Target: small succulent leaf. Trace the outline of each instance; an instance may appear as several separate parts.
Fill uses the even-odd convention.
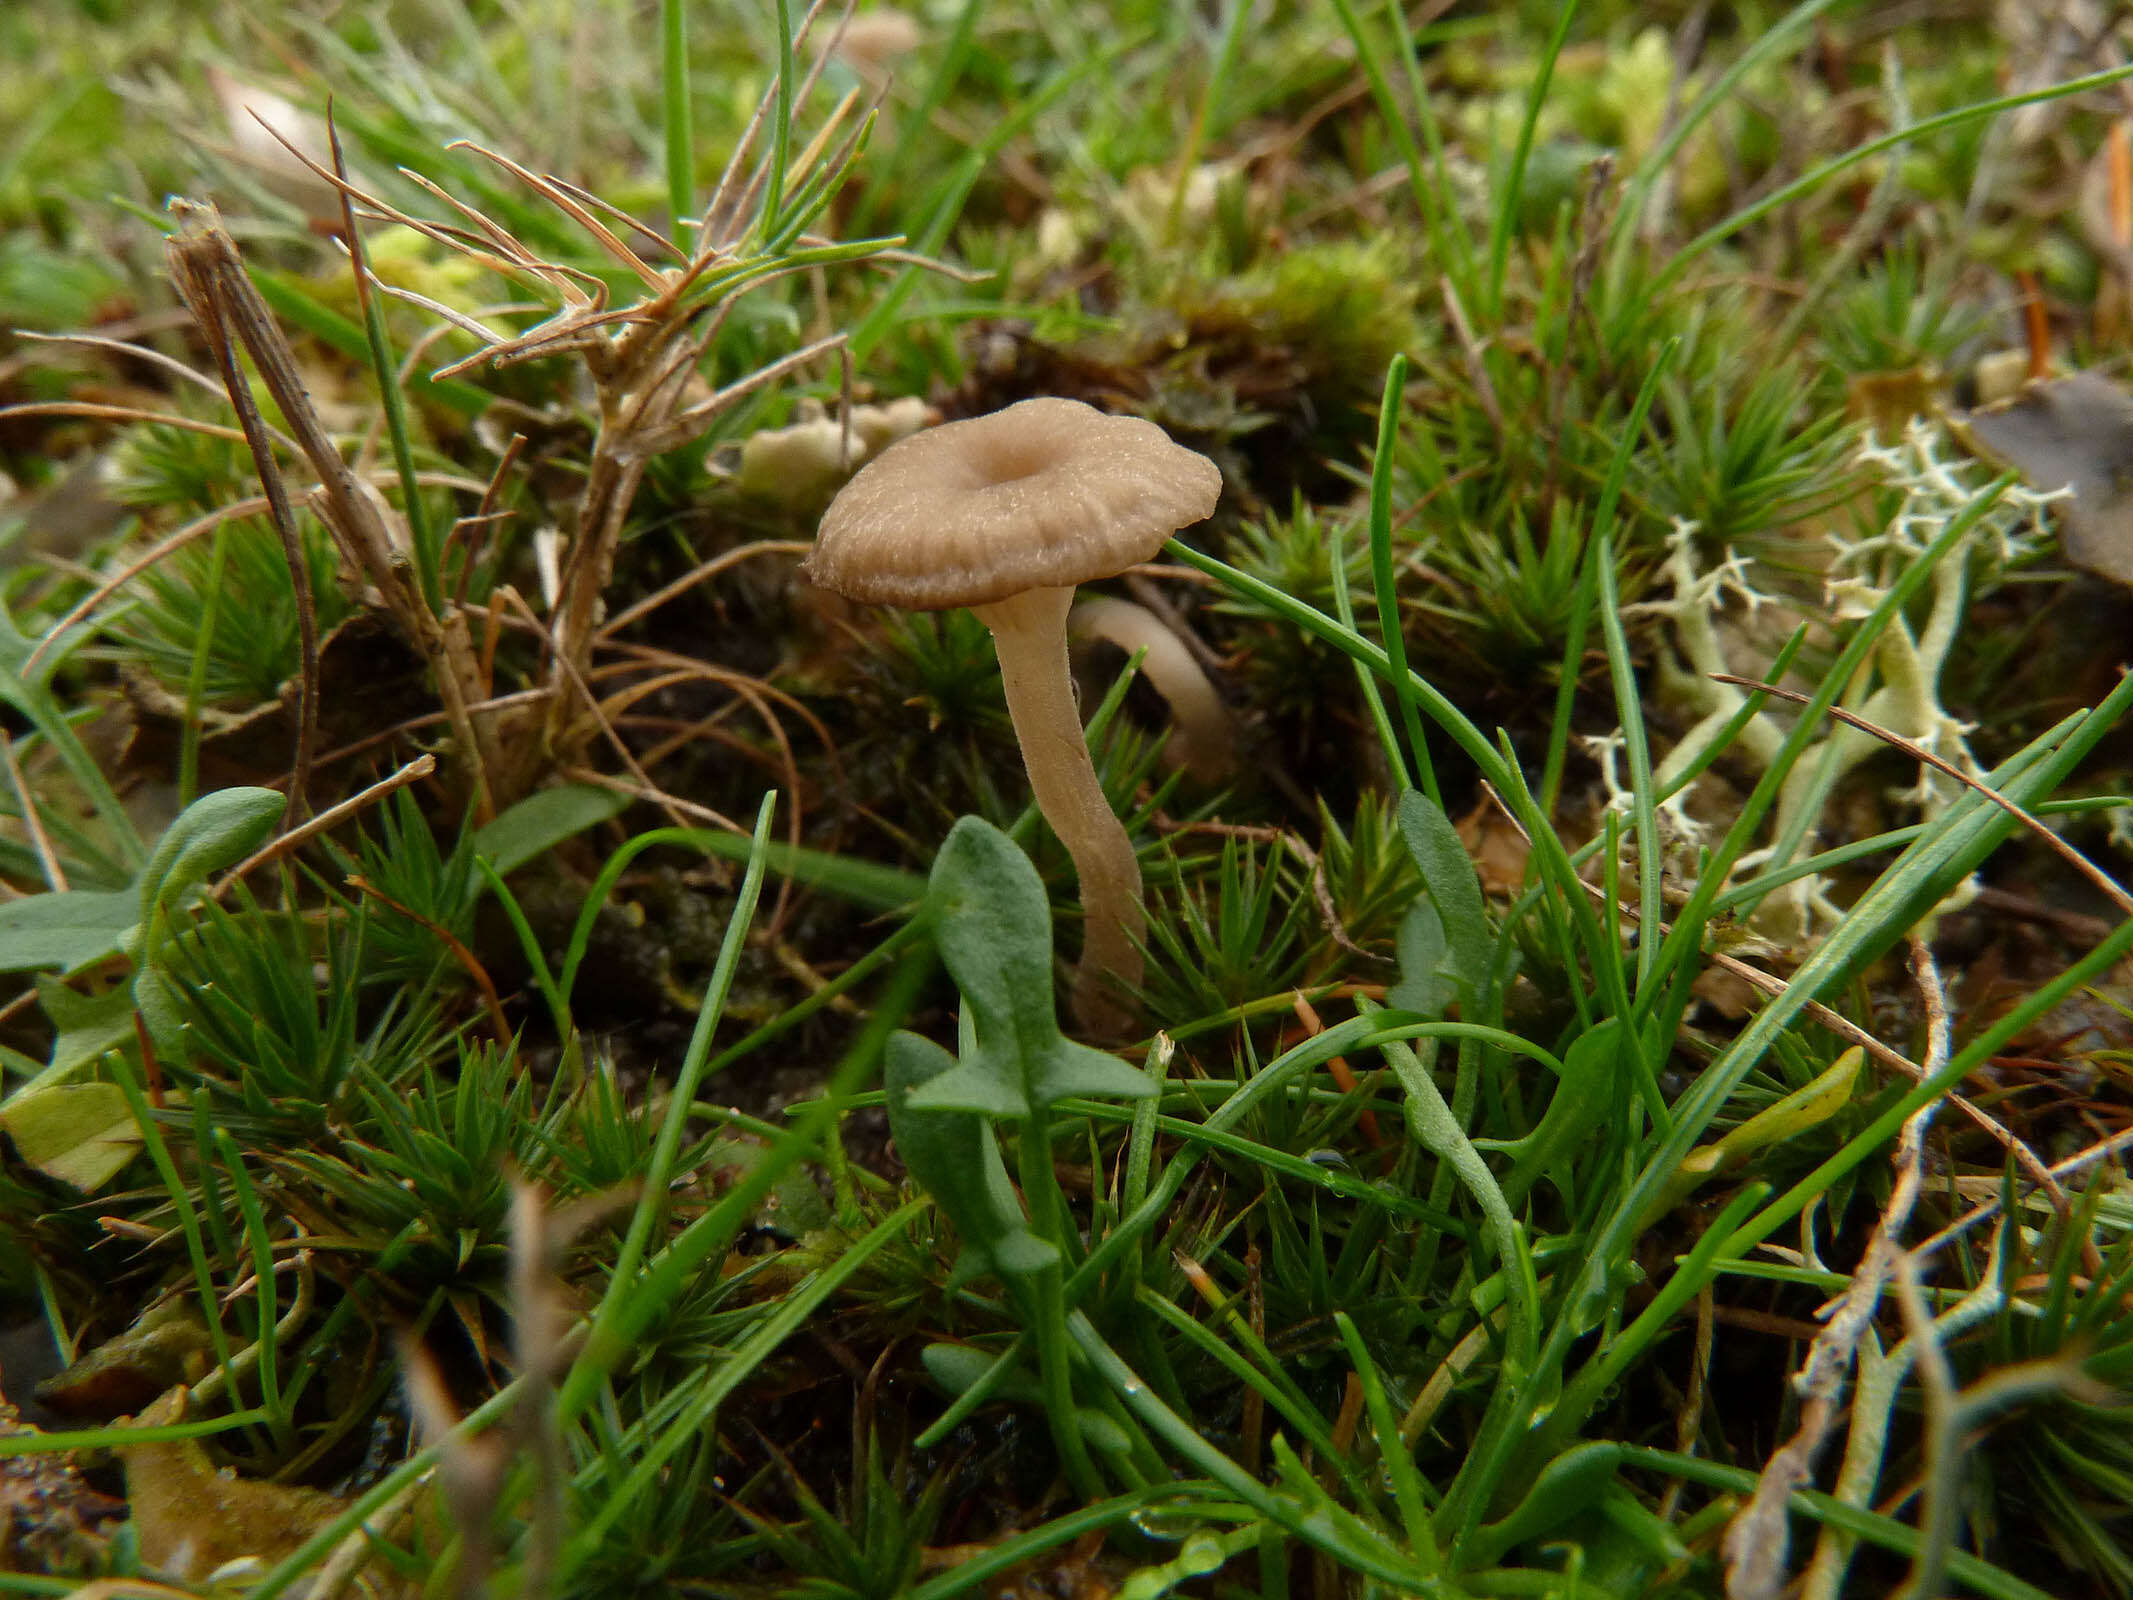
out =
[[[1044,1047],[1059,1036],[1053,985],[1050,907],[1041,880],[1029,858],[1005,833],[974,816],[957,821],[937,855],[930,878],[928,900],[939,951],[976,1020],[978,1036],[985,1053],[1015,1051],[1025,1064],[1033,1064]]]
[[[1448,955],[1440,967],[1463,989],[1477,994],[1487,977],[1494,942],[1477,873],[1468,851],[1446,813],[1419,790],[1405,791],[1396,811],[1401,832],[1440,918]]]
[[[1256,1524],[1218,1534],[1202,1530],[1187,1533],[1179,1545],[1178,1554],[1165,1563],[1140,1567],[1116,1589],[1114,1600],[1160,1600],[1199,1579],[1212,1576],[1237,1555],[1251,1550],[1264,1536],[1260,1527]]]
[[[26,896],[0,905],[0,971],[11,972],[50,968],[68,972],[118,952],[125,932],[136,921],[136,897],[129,892],[72,890]]]
[[[1523,1500],[1503,1518],[1478,1530],[1471,1544],[1478,1560],[1492,1565],[1516,1546],[1543,1537],[1570,1519],[1596,1506],[1612,1483],[1622,1463],[1623,1446],[1612,1442],[1589,1442],[1571,1446],[1544,1468]]]
[[[1133,1440],[1112,1418],[1100,1411],[1087,1407],[1077,1407],[1075,1413],[1078,1428],[1083,1438],[1090,1448],[1117,1457],[1129,1456],[1133,1448]]]
[[[238,863],[267,838],[285,808],[286,798],[272,789],[239,786],[212,792],[193,802],[168,826],[138,878],[138,920],[142,928],[153,928],[159,912],[208,876]]]
[[[962,992],[967,1016],[974,1020],[977,1044],[958,1068],[926,1086],[914,1103],[924,1110],[956,1109],[996,1116],[1022,1116],[1065,1097],[1143,1098],[1156,1088],[1141,1070],[1066,1038],[1058,1026],[1052,979],[1050,913],[1041,880],[1027,856],[1007,835],[980,819],[967,816],[954,826],[935,861],[927,900],[940,953]]]
[[[1713,1176],[1742,1167],[1760,1151],[1806,1134],[1839,1113],[1848,1104],[1865,1058],[1862,1048],[1855,1046],[1842,1053],[1830,1067],[1807,1084],[1771,1104],[1717,1140],[1694,1149],[1684,1159],[1644,1220],[1648,1227]]]
[[[944,1048],[918,1035],[900,1031],[890,1036],[885,1052],[884,1079],[892,1137],[908,1170],[947,1215],[966,1244],[958,1271],[970,1276],[990,1271],[1012,1284],[1057,1263],[1057,1249],[1031,1233],[988,1121],[979,1113],[914,1104],[914,1091],[965,1071]]]
[[[1425,896],[1417,896],[1404,917],[1397,932],[1397,954],[1401,977],[1387,992],[1386,1004],[1395,1009],[1417,1013],[1430,1020],[1440,1019],[1458,995],[1458,983],[1444,970],[1450,951],[1436,905]]]
[[[929,1375],[950,1395],[959,1396],[977,1384],[991,1368],[995,1358],[993,1354],[970,1346],[936,1342],[921,1350],[921,1360]],[[993,1391],[997,1398],[1011,1402],[1042,1406],[1042,1389],[1036,1376],[1025,1368],[1017,1367],[1009,1370]]]
[[[1158,1093],[1156,1082],[1142,1070],[1106,1052],[1061,1037],[1040,1059],[1034,1093],[1039,1103],[1048,1106],[1064,1098],[1146,1099]]]
[[[1504,1193],[1515,1208],[1543,1174],[1567,1200],[1570,1196],[1568,1170],[1573,1155],[1613,1107],[1624,1042],[1623,1024],[1619,1018],[1607,1018],[1576,1038],[1563,1055],[1563,1074],[1538,1125],[1523,1139],[1501,1146],[1515,1156],[1513,1171],[1503,1182]]]
[[[948,1394],[958,1397],[973,1387],[990,1371],[995,1358],[991,1353],[968,1346],[937,1342],[922,1349],[920,1358],[929,1375]],[[1079,1432],[1091,1449],[1115,1456],[1129,1455],[1134,1445],[1130,1435],[1105,1413],[1088,1407],[1076,1407],[1075,1416]],[[1007,1403],[1042,1409],[1046,1401],[1039,1378],[1025,1367],[1013,1367],[997,1382],[992,1397]]]

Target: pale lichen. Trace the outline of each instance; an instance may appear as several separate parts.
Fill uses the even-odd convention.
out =
[[[1974,577],[1999,570],[2026,550],[2038,507],[2053,497],[2010,485],[1971,525],[1928,575],[1926,616],[1916,625],[1902,612],[1891,618],[1837,701],[1845,710],[1967,774],[1978,770],[1967,740],[1972,728],[1940,704],[1941,675],[1959,640]],[[1987,490],[1971,463],[1941,455],[1946,435],[1936,426],[1913,421],[1901,443],[1865,442],[1859,462],[1899,498],[1877,530],[1855,538],[1831,533],[1823,599],[1827,625],[1839,649],[1903,575]],[[1693,525],[1677,521],[1663,572],[1672,594],[1632,608],[1667,624],[1658,671],[1661,693],[1697,717],[1653,772],[1655,791],[1664,796],[1704,759],[1747,702],[1743,689],[1716,681],[1715,674],[1756,675],[1730,664],[1718,621],[1731,603],[1753,612],[1776,598],[1758,589],[1750,565],[1732,551],[1707,571],[1700,568]],[[1882,738],[1850,723],[1836,723],[1801,754],[1781,783],[1767,845],[1743,855],[1733,869],[1739,877],[1777,868],[1812,851],[1825,807],[1843,778],[1888,746]],[[1752,919],[1756,932],[1795,948],[1841,914],[1822,875],[1807,875],[1780,885],[1763,898]],[[1767,706],[1741,723],[1730,750],[1758,773],[1770,770],[1784,742],[1787,725]],[[1946,771],[1922,761],[1915,782],[1890,791],[1889,799],[1929,820],[1947,807],[1960,785]],[[1661,815],[1678,841],[1693,847],[1700,829],[1687,813],[1691,783],[1659,803]],[[1629,797],[1609,760],[1601,761],[1611,806],[1626,807]],[[1950,901],[1967,900],[1967,884]]]

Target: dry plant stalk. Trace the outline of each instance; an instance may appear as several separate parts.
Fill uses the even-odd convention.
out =
[[[309,772],[317,722],[318,639],[308,574],[293,514],[264,425],[236,359],[235,346],[241,342],[321,485],[309,501],[329,530],[345,567],[363,575],[371,602],[384,610],[429,663],[457,743],[456,756],[464,782],[481,815],[492,814],[487,774],[497,763],[493,730],[477,724],[468,707],[487,698],[464,617],[454,609],[440,616],[423,598],[412,568],[408,529],[398,512],[349,467],[319,418],[288,342],[245,272],[239,253],[213,206],[180,200],[171,203],[181,225],[166,244],[171,276],[214,355],[231,402],[239,413],[289,563],[303,641],[303,682],[292,796],[301,804]]]
[[[505,170],[578,226],[600,253],[644,287],[640,299],[614,308],[606,281],[575,265],[542,258],[501,224],[413,172],[406,174],[459,215],[456,224],[417,218],[350,184],[290,145],[291,152],[371,218],[400,224],[538,294],[555,312],[525,332],[501,331],[455,308],[375,279],[358,258],[354,266],[372,289],[430,311],[479,343],[478,351],[438,370],[433,377],[569,353],[583,363],[595,391],[595,435],[571,538],[561,564],[547,643],[549,697],[537,737],[514,728],[487,769],[499,805],[529,790],[544,773],[577,764],[601,733],[575,689],[588,679],[602,627],[603,597],[635,494],[653,458],[698,440],[734,403],[843,345],[844,335],[831,333],[712,392],[699,376],[703,362],[741,295],[776,280],[838,264],[881,259],[930,266],[898,250],[900,237],[840,243],[806,231],[831,200],[872,126],[876,109],[848,92],[809,141],[781,163],[785,137],[761,151],[762,135],[778,113],[783,85],[773,82],[752,116],[684,251],[652,229],[563,180],[533,172],[502,154],[470,142],[460,145]],[[831,50],[823,50],[789,97],[795,116],[811,95]],[[794,32],[796,61],[826,0],[817,0]]]
[[[1893,1161],[1897,1176],[1884,1211],[1847,1291],[1831,1304],[1827,1321],[1792,1384],[1803,1400],[1797,1431],[1766,1462],[1754,1494],[1729,1523],[1723,1542],[1728,1600],[1774,1600],[1784,1587],[1789,1544],[1788,1503],[1793,1492],[1811,1481],[1814,1461],[1839,1414],[1839,1406],[1863,1339],[1878,1353],[1870,1332],[1884,1292],[1909,1259],[1899,1243],[1923,1184],[1924,1137],[1941,1102],[1931,1100],[1902,1125]],[[1911,935],[1912,968],[1925,1007],[1929,1045],[1924,1067],[1929,1077],[1948,1060],[1952,1034],[1941,977],[1922,936]]]
[[[564,1521],[568,1461],[555,1418],[555,1381],[575,1354],[581,1329],[572,1326],[561,1270],[566,1247],[584,1228],[637,1199],[636,1185],[625,1185],[551,1208],[541,1188],[511,1173],[509,1307],[514,1326],[513,1352],[520,1392],[509,1420],[470,1438],[459,1431],[461,1416],[436,1363],[417,1338],[402,1337],[401,1356],[409,1407],[421,1437],[440,1448],[437,1477],[441,1506],[462,1540],[453,1593],[467,1600],[484,1595],[498,1555],[497,1524],[515,1459],[524,1454],[534,1469],[516,1592],[533,1600],[550,1595]]]

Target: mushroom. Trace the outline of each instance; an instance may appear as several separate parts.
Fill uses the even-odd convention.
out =
[[[1075,1018],[1091,1033],[1122,1034],[1132,1023],[1121,994],[1141,980],[1144,916],[1138,860],[1097,779],[1075,704],[1066,645],[1066,622],[1076,584],[1114,575],[1153,556],[1172,532],[1211,515],[1221,490],[1220,469],[1146,420],[1108,416],[1076,400],[1043,397],[918,433],[891,446],[859,472],[830,505],[803,571],[812,581],[856,601],[921,609],[973,608],[994,635],[1008,707],[1039,807],[1074,860],[1082,891],[1086,937],[1074,989]]]
[[[1077,638],[1105,640],[1130,656],[1141,653],[1141,671],[1168,705],[1174,727],[1163,754],[1168,765],[1182,769],[1194,782],[1213,788],[1234,774],[1238,729],[1217,688],[1187,646],[1155,613],[1134,602],[1099,595],[1076,603],[1069,617],[1069,632]]]

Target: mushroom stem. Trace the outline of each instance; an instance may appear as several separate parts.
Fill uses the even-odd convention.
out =
[[[1073,1006],[1077,1021],[1091,1033],[1121,1035],[1132,1027],[1130,1007],[1109,979],[1129,989],[1140,983],[1144,961],[1136,941],[1146,927],[1138,862],[1125,829],[1111,808],[1098,781],[1075,703],[1066,645],[1066,621],[1074,592],[1070,587],[1032,589],[973,608],[995,637],[1007,704],[1039,808],[1073,859],[1080,881],[1085,924],[1083,955],[1076,975]]]

